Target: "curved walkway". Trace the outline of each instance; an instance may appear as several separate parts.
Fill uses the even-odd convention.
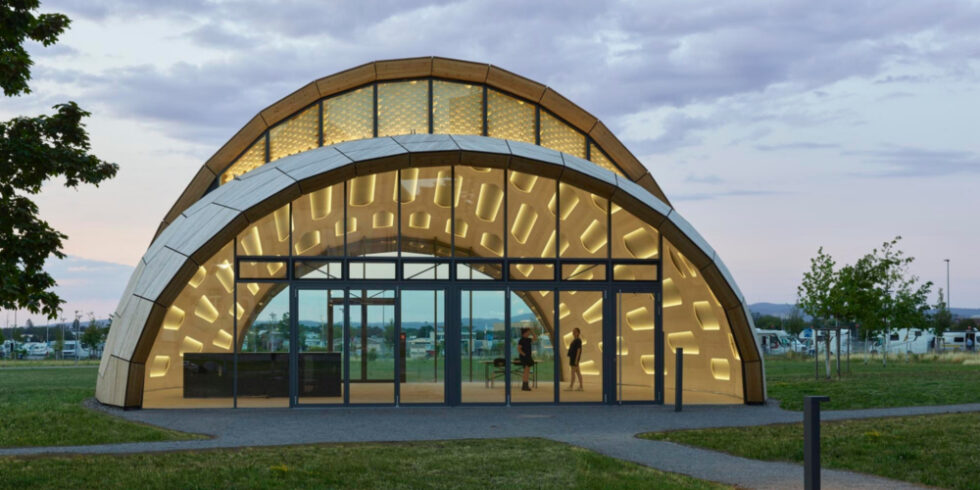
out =
[[[747,426],[802,422],[802,413],[786,411],[771,404],[766,406],[686,406],[683,412],[675,413],[672,406],[604,406],[418,407],[299,409],[222,409],[125,411],[98,406],[98,409],[131,421],[159,426],[180,431],[214,435],[212,439],[184,441],[148,442],[82,446],[17,448],[0,449],[0,456],[51,454],[112,454],[242,447],[347,442],[444,440],[516,437],[541,437],[591,449],[603,454],[667,471],[686,474],[698,478],[751,488],[792,488],[802,486],[802,465],[752,460],[713,451],[664,442],[637,439],[634,435],[644,432],[720,427]],[[835,420],[980,411],[980,404],[837,411],[822,412],[822,420]],[[821,475],[827,488],[915,488],[909,484],[851,472],[825,469]]]

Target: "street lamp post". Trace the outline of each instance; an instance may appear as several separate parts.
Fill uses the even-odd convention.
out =
[[[946,280],[947,284],[946,293],[946,304],[947,310],[950,310],[950,302],[951,304],[950,297],[950,259],[943,259],[946,263]]]

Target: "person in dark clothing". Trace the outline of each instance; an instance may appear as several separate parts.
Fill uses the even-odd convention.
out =
[[[519,364],[523,366],[522,381],[522,391],[531,391],[529,384],[529,378],[530,368],[534,365],[534,361],[532,357],[532,345],[537,339],[533,332],[530,328],[525,327],[521,329],[521,337],[518,343]]]
[[[579,386],[578,391],[582,391],[584,388],[582,376],[579,365],[582,352],[582,346],[581,333],[580,329],[576,327],[573,331],[574,340],[570,344],[567,352],[571,374],[571,384],[565,391],[573,391],[575,380],[577,375],[579,382]]]

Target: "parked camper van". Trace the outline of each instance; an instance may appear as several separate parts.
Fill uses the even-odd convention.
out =
[[[943,332],[941,348],[946,351],[968,351],[968,340],[972,340],[973,351],[978,351],[976,341],[980,338],[976,331]]]
[[[48,355],[49,351],[47,343],[43,342],[28,342],[21,345],[26,352],[26,356],[31,359],[43,359]]]
[[[762,329],[756,329],[755,334],[756,340],[764,354],[785,354],[791,352],[800,352],[802,349],[802,344],[787,332],[782,330]]]
[[[901,354],[909,353],[914,354],[924,354],[930,351],[934,346],[935,335],[925,329],[919,328],[904,328],[900,329],[891,330],[886,339],[884,335],[879,336],[874,345],[875,352],[881,352],[887,350],[888,353],[892,354],[896,353]]]
[[[808,355],[826,352],[827,348],[827,338],[829,335],[830,345],[830,352],[835,355],[839,355],[838,350],[837,334],[836,330],[822,330],[807,328],[799,334],[799,338],[805,346],[805,349]],[[840,349],[840,353],[846,354],[849,348],[850,332],[847,328],[841,328]]]
[[[71,340],[65,340],[62,353],[62,359],[76,359],[76,347],[78,347],[78,359],[86,359],[89,357],[90,353],[85,347],[80,345],[77,341]]]

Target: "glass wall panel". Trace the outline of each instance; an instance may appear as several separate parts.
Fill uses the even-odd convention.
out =
[[[655,319],[655,299],[652,293],[618,293],[616,306],[617,326],[617,398],[623,401],[655,401],[654,385],[656,372],[654,363],[655,355],[654,337]]]
[[[613,242],[612,259],[654,259],[659,258],[659,232],[653,227],[617,205],[613,205],[611,213]]]
[[[396,278],[396,262],[354,261],[349,262],[349,273],[348,277],[351,279],[371,279],[392,280]]]
[[[445,399],[445,389],[444,385],[446,365],[445,354],[445,296],[443,290],[402,290],[401,295],[401,321],[400,350],[403,374],[400,389],[400,403],[443,403]]]
[[[338,183],[304,195],[293,201],[292,215],[294,235],[293,242],[293,251],[294,255],[309,256],[325,255],[340,256],[344,254],[344,183]]]
[[[403,278],[407,280],[449,280],[449,263],[413,262],[408,262],[403,264]]]
[[[200,267],[167,310],[145,365],[143,401],[143,408],[206,407],[231,407],[233,403],[233,368],[234,308],[233,289],[235,282],[232,243],[229,243]]]
[[[319,142],[319,104],[315,104],[305,110],[270,129],[269,132],[270,162],[286,156],[302,152],[317,147]]]
[[[498,262],[458,262],[456,280],[498,280],[502,279],[502,263]]]
[[[412,253],[435,256],[451,256],[451,211],[453,191],[451,167],[426,167],[424,168],[410,168],[401,170],[401,205],[402,253]],[[455,233],[464,239],[468,234],[468,223],[458,221]]]
[[[239,283],[238,297],[245,311],[238,322],[240,347],[238,358],[238,407],[289,407],[289,389],[290,369],[289,358],[290,340],[289,287],[284,284]]]
[[[407,134],[425,134],[429,133],[428,86],[428,80],[413,80],[404,82],[378,83],[378,137]]]
[[[526,142],[534,144],[536,140],[535,113],[535,105],[490,89],[488,89],[487,116],[488,135],[492,137]]]
[[[288,204],[269,214],[250,225],[238,235],[237,256],[289,256],[290,226],[290,208]],[[273,275],[278,273],[280,267],[283,267],[281,263],[271,263],[267,265],[269,274]]]
[[[298,349],[298,404],[342,404],[344,400],[343,394],[344,386],[343,354],[344,290],[308,290],[302,289],[297,292],[297,336],[299,340]]]
[[[510,263],[509,279],[514,280],[542,280],[553,281],[555,276],[553,264],[531,263]]]
[[[295,261],[294,279],[323,279],[338,280],[342,278],[342,262],[336,261]]]
[[[467,223],[465,232],[462,236],[458,228],[455,243],[457,256],[503,257],[504,253],[504,170],[495,168],[455,166],[456,196],[455,218],[458,223]]]
[[[243,260],[239,262],[239,277],[242,279],[283,279],[287,278],[288,270],[287,263],[283,261],[251,261]]]
[[[450,134],[468,134],[481,135],[483,131],[483,86],[475,85],[435,80],[433,84],[433,133]]]
[[[608,253],[608,228],[607,212],[608,200],[589,192],[561,182],[559,186],[560,200],[559,218],[561,222],[560,229],[559,252],[561,258],[606,258]]]
[[[266,163],[266,144],[264,133],[258,140],[235,161],[227,168],[221,176],[221,184],[227,183],[238,176],[248,172]]]
[[[580,263],[563,263],[561,267],[562,269],[562,280],[581,281],[602,281],[606,280],[606,264]]]
[[[397,170],[382,173],[359,176],[351,180],[348,189],[347,232],[347,254],[351,257],[398,252],[398,230],[397,226],[398,206]]]
[[[614,280],[621,281],[653,281],[657,280],[657,265],[649,264],[620,264],[614,266]]]
[[[461,291],[460,317],[461,339],[461,399],[463,403],[506,403],[506,362],[505,351],[507,343],[505,327],[505,296],[503,291],[482,291],[465,290]]]
[[[372,138],[374,134],[374,86],[367,86],[336,96],[323,100],[323,142],[324,146],[330,145],[341,142],[368,138]]]
[[[557,193],[556,180],[516,171],[508,171],[508,256],[515,258],[554,258],[556,251],[556,239],[555,241]]]
[[[555,117],[545,110],[540,110],[540,145],[566,153],[584,159],[586,156],[586,140],[585,135]]]
[[[614,164],[612,160],[607,157],[598,146],[590,142],[590,153],[589,157],[592,162],[603,168],[614,172],[619,175],[623,175],[622,171]]]
[[[555,369],[554,340],[555,336],[554,321],[554,291],[516,291],[511,293],[510,316],[511,353],[511,399],[512,403],[533,402],[554,402],[554,381]]]
[[[350,337],[349,341],[350,363],[348,371],[350,380],[349,393],[350,403],[373,403],[394,404],[395,358],[395,292],[391,290],[368,290],[350,289]]]
[[[601,291],[561,291],[559,298],[559,323],[561,338],[559,343],[562,371],[561,381],[564,385],[559,395],[561,402],[603,402],[603,368],[602,349],[603,297]],[[579,345],[580,350],[572,349],[577,366],[571,366],[569,353],[576,338],[581,341]],[[572,389],[572,375],[576,376],[574,387]]]

